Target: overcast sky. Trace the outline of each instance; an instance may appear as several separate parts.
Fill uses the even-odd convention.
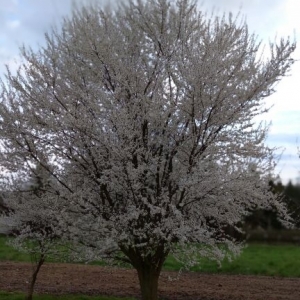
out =
[[[13,71],[18,65],[19,47],[24,44],[36,49],[43,44],[45,32],[50,30],[53,25],[59,26],[62,17],[70,14],[75,1],[69,0],[0,0],[0,77],[5,73],[4,64],[8,64]],[[276,88],[277,92],[269,98],[268,104],[274,105],[270,112],[262,117],[265,121],[272,123],[266,143],[270,146],[279,148],[277,153],[282,154],[276,170],[285,184],[290,178],[296,182],[297,176],[300,183],[300,159],[297,153],[297,147],[300,147],[300,62],[296,62],[291,71],[290,76],[283,79]],[[231,12],[235,15],[240,11],[241,15],[246,18],[250,31],[255,32],[262,41],[267,43],[277,37],[290,36],[300,41],[300,0],[207,0],[199,7],[210,12],[213,8],[216,14],[222,14],[226,12]],[[300,59],[300,44],[294,55],[294,59]],[[77,0],[81,3],[88,3],[94,0]],[[97,0],[104,3],[105,1]]]

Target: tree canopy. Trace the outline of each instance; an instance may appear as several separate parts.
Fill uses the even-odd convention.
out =
[[[230,16],[210,18],[197,9],[196,3],[185,0],[174,1],[160,0],[136,1],[130,0],[115,10],[103,10],[96,6],[83,8],[74,12],[72,17],[64,21],[62,29],[46,35],[46,45],[36,52],[30,49],[22,48],[23,63],[16,75],[7,72],[6,80],[2,84],[0,107],[1,165],[12,178],[8,182],[10,191],[23,184],[14,185],[14,180],[26,182],[33,169],[39,166],[51,177],[51,188],[45,186],[43,199],[55,199],[61,229],[61,234],[86,248],[81,256],[124,259],[137,269],[141,285],[143,299],[157,299],[157,280],[164,261],[169,253],[185,254],[188,265],[195,263],[199,254],[221,259],[224,254],[218,243],[226,243],[235,250],[232,238],[226,234],[226,226],[237,227],[241,219],[253,209],[276,206],[283,221],[288,219],[284,206],[275,199],[268,186],[268,175],[274,168],[272,150],[264,145],[267,128],[254,122],[254,118],[266,110],[264,99],[272,94],[275,83],[287,73],[293,61],[290,57],[296,45],[288,39],[270,44],[270,55],[266,58],[261,56],[261,47],[255,36],[249,33],[246,24]]]

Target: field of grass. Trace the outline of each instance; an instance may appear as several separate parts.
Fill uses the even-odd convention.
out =
[[[79,295],[65,295],[61,296],[41,295],[34,295],[34,299],[37,300],[133,300],[133,298],[121,298],[102,296],[94,296],[94,297]],[[0,299],[3,300],[24,300],[26,294],[18,293],[0,292]]]
[[[221,267],[215,262],[203,258],[201,265],[191,269],[192,271],[210,273],[244,274],[249,275],[283,276],[284,277],[300,277],[300,246],[293,244],[264,244],[262,243],[258,244],[250,243],[242,252],[242,254],[231,262],[223,261]],[[174,258],[169,257],[165,264],[165,269],[170,270],[178,270],[179,268],[178,262]]]
[[[8,240],[8,238],[2,235],[0,235],[0,261],[6,261],[4,260],[15,261],[26,262],[30,261],[30,255],[25,253],[20,252],[16,250],[12,247],[6,244],[6,243]]]
[[[257,244],[251,243],[243,251],[241,255],[232,262],[224,261],[220,268],[216,262],[203,259],[200,266],[190,269],[193,271],[209,273],[245,274],[291,277],[300,277],[300,246],[295,244]],[[0,260],[25,261],[30,261],[30,256],[17,251],[5,244],[7,238],[0,236]],[[165,270],[179,270],[182,266],[172,257],[168,257],[164,267]]]

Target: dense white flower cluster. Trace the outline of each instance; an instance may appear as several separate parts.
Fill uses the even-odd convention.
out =
[[[1,148],[1,166],[11,172],[19,172],[18,180],[26,179],[34,166],[41,166],[55,184],[43,191],[43,197],[36,200],[37,206],[47,204],[45,208],[28,207],[34,213],[55,215],[61,236],[86,247],[90,259],[97,257],[122,257],[138,269],[140,281],[148,274],[158,274],[168,253],[175,252],[180,256],[184,245],[188,264],[195,263],[193,252],[218,258],[223,256],[219,243],[226,243],[234,249],[231,237],[226,230],[230,227],[235,228],[241,219],[253,209],[277,206],[282,218],[288,221],[285,210],[268,189],[268,175],[274,170],[272,150],[263,145],[267,128],[254,124],[253,119],[266,109],[264,99],[272,93],[274,85],[289,69],[293,61],[290,56],[296,46],[288,40],[282,40],[277,44],[271,44],[270,59],[259,58],[260,48],[255,37],[249,33],[245,23],[238,24],[231,16],[211,19],[197,10],[196,5],[184,0],[174,2],[165,0],[130,1],[115,11],[103,11],[96,7],[86,8],[76,12],[71,19],[65,21],[62,30],[46,35],[47,45],[37,53],[27,49],[22,51],[25,62],[15,77],[8,72],[7,81],[3,83],[0,106]],[[143,296],[147,289],[141,282]],[[48,206],[49,198],[55,205]]]

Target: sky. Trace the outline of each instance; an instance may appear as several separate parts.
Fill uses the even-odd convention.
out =
[[[9,66],[12,71],[16,70],[20,62],[19,47],[23,45],[31,47],[35,50],[44,43],[44,33],[51,30],[53,26],[59,26],[63,17],[70,15],[74,6],[74,0],[0,0],[0,78],[5,74],[5,65]],[[282,79],[276,87],[276,93],[267,98],[267,105],[272,107],[268,113],[262,116],[261,120],[266,121],[270,126],[268,137],[265,143],[270,147],[278,148],[275,153],[280,157],[275,171],[280,177],[284,184],[293,179],[294,183],[300,183],[300,159],[298,153],[300,146],[300,61],[294,64],[288,76]],[[199,8],[209,13],[213,10],[216,15],[232,12],[236,16],[239,12],[241,17],[245,18],[250,32],[255,33],[264,45],[277,38],[289,36],[299,41],[299,45],[294,54],[293,59],[300,60],[300,25],[299,19],[300,11],[300,0],[205,0],[198,3]],[[107,0],[76,0],[81,4],[87,4],[93,1],[104,3],[110,2]]]

